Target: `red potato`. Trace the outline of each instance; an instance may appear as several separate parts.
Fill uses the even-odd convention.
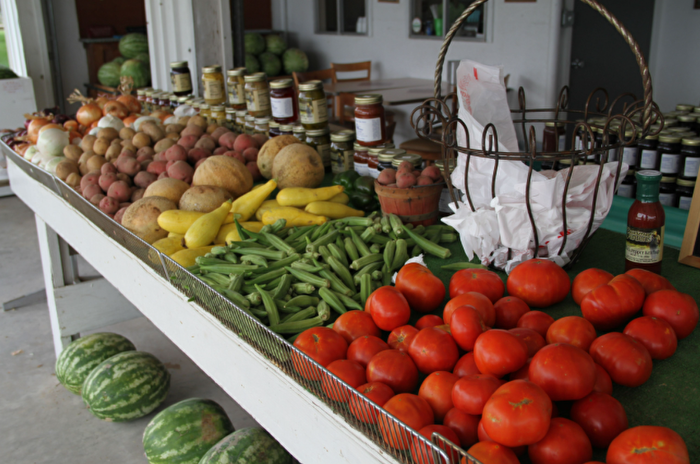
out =
[[[124,181],[128,186],[132,186],[133,184],[132,179],[133,178],[128,175],[124,173],[117,173],[117,180]]]
[[[137,161],[140,161],[138,162],[142,163],[145,161],[152,161],[153,159],[153,155],[148,154],[144,154],[136,157]]]
[[[191,185],[194,172],[194,169],[190,165],[183,161],[175,161],[167,170],[168,177],[178,179],[183,181]]]
[[[150,156],[152,159],[156,154],[153,148],[149,146],[144,146],[139,149],[136,153],[136,157],[139,158],[147,156]]]
[[[243,151],[243,155],[247,162],[256,162],[258,157],[259,149],[254,147],[250,147]]]
[[[104,174],[101,175],[98,180],[98,184],[103,191],[107,192],[109,188],[113,182],[117,181],[117,177],[116,173],[110,173]]]
[[[252,176],[254,181],[256,181],[262,179],[262,176],[260,172],[256,161],[249,161],[246,165],[247,168],[250,172]]]
[[[230,131],[228,128],[221,126],[217,128],[212,132],[211,136],[217,143],[218,145],[218,141],[222,135]]]
[[[145,192],[145,189],[141,188],[132,191],[132,193],[130,199],[132,203],[142,199]]]
[[[233,151],[235,142],[238,137],[234,132],[229,132],[222,135],[218,140],[219,145],[228,149]]]
[[[99,203],[99,207],[104,213],[109,214],[113,214],[118,211],[120,206],[119,202],[115,199],[106,195]]]
[[[137,173],[134,179],[134,184],[138,187],[144,189],[148,187],[149,185],[157,180],[157,176],[154,173],[142,171]]]
[[[196,163],[201,160],[205,159],[210,156],[211,156],[211,152],[207,150],[200,148],[194,148],[188,151],[187,160],[191,163]]]
[[[123,158],[117,160],[116,166],[119,172],[132,176],[136,175],[141,169],[141,163],[134,158]]]
[[[176,161],[180,160],[184,161],[187,160],[188,154],[188,150],[181,146],[176,144],[164,151],[164,156],[166,161]]]
[[[116,222],[121,224],[123,216],[127,209],[127,207],[122,207],[124,208],[120,208],[115,214],[113,219],[116,221]]]
[[[188,136],[183,136],[178,140],[177,145],[181,146],[182,147],[186,150],[191,150],[189,149],[195,148],[194,147],[198,140],[198,136],[192,135],[186,135]]]
[[[86,186],[82,188],[82,193],[84,197],[85,198],[89,200],[94,196],[98,194],[102,194],[103,192],[99,185],[97,184],[87,184]]]
[[[101,193],[100,193],[92,196],[89,200],[92,204],[98,207],[103,198],[105,198],[105,195]]]
[[[420,175],[419,175],[416,180],[416,185],[430,185],[434,184],[434,182],[432,178],[426,176]]]
[[[415,177],[419,177],[421,175],[421,171],[419,170],[413,170],[412,173]]]
[[[241,162],[241,163],[246,164],[246,162],[245,158],[240,152],[234,151],[228,151],[223,155],[226,156],[232,157],[234,158]]]
[[[443,176],[439,168],[433,165],[434,166],[429,166],[424,169],[421,174],[422,176],[426,176],[431,178],[432,180],[436,182],[440,182],[443,178]]]
[[[125,202],[131,198],[131,190],[130,186],[123,181],[115,181],[110,187],[107,193],[108,196],[113,198],[120,202]]]
[[[152,160],[145,160],[140,162],[141,167],[141,171],[147,171],[148,167],[152,162]]]
[[[166,162],[166,171],[176,162],[180,160],[171,160]]]
[[[170,177],[169,176],[167,172],[168,171],[164,171],[158,176],[158,180],[166,178]]]
[[[408,188],[416,185],[416,178],[413,174],[407,173],[399,173],[397,177],[396,183],[398,188]]]
[[[180,133],[181,137],[185,137],[192,136],[199,138],[204,132],[201,128],[193,124],[189,125]]]
[[[87,174],[82,177],[80,183],[81,190],[85,190],[86,187],[92,184],[98,185],[100,175],[100,171],[95,171]]]
[[[377,179],[379,183],[383,185],[387,185],[396,183],[396,178],[397,174],[396,170],[388,168],[390,169],[385,169],[381,171]]]
[[[165,153],[163,152],[161,152],[154,155],[153,158],[154,161],[167,161],[165,158]]]
[[[100,169],[101,174],[113,173],[116,174],[117,170],[115,166],[110,162],[106,162],[108,163],[103,164]]]
[[[235,140],[233,147],[234,150],[242,154],[247,148],[254,147],[258,147],[256,140],[251,136],[247,134],[240,134]]]
[[[414,171],[414,167],[412,163],[408,161],[402,161],[399,166],[399,170],[402,170],[407,171],[411,173]]]
[[[262,134],[254,134],[253,137],[257,144],[257,148],[262,147],[267,140],[269,139],[266,135]]]
[[[213,151],[213,155],[224,155],[228,150],[226,147],[220,146]]]
[[[166,166],[166,162],[162,161],[152,161],[148,166],[147,170],[148,172],[156,175],[157,176],[166,171],[167,167]]]
[[[131,204],[131,202],[123,202],[119,203],[119,209],[130,206]]]
[[[217,145],[214,139],[209,135],[204,134],[200,139],[199,139],[195,145],[195,148],[200,148],[204,149],[208,151],[211,151],[215,149]]]

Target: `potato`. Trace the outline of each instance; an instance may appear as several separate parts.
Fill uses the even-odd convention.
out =
[[[128,174],[122,173],[117,173],[117,180],[125,181],[123,182],[128,183],[126,184],[130,186],[133,184],[132,179]]]
[[[90,202],[94,205],[98,207],[102,199],[105,198],[105,195],[101,193],[97,193],[99,194],[92,195],[89,199]]]
[[[441,182],[443,179],[443,175],[439,168],[433,165],[434,166],[429,166],[424,169],[421,174],[422,176],[426,176],[431,178],[434,182]]]
[[[193,125],[188,125],[185,129],[181,131],[180,136],[182,137],[193,136],[199,138],[204,132],[199,126]]]
[[[65,180],[66,184],[68,184],[71,188],[75,189],[75,188],[80,186],[81,177],[79,173],[72,173],[68,175],[68,176]]]
[[[234,143],[233,149],[238,152],[243,153],[247,149],[252,147],[257,148],[258,146],[257,142],[251,135],[245,134],[240,134],[236,139]]]
[[[89,158],[86,163],[88,171],[89,172],[95,171],[99,171],[102,165],[108,162],[107,161],[103,156],[96,155]]]
[[[222,155],[228,151],[229,150],[225,147],[221,146],[215,149],[212,154],[217,155]]]
[[[139,149],[147,146],[151,146],[151,139],[149,135],[144,132],[139,132],[134,135],[132,140],[132,144]]]
[[[422,186],[423,185],[430,185],[434,184],[434,182],[430,177],[421,175],[416,178],[416,185]]]
[[[165,161],[153,161],[148,165],[147,172],[148,172],[153,174],[157,176],[164,172],[166,172],[167,166]]]
[[[82,148],[76,145],[70,144],[64,148],[63,153],[65,157],[76,162],[78,162],[83,152]]]
[[[180,134],[185,127],[184,125],[180,124],[169,124],[165,126],[165,130],[166,134],[173,133]]]
[[[144,189],[148,187],[149,185],[157,180],[157,175],[150,172],[145,171],[141,171],[136,174],[134,178],[134,183],[138,188]]]
[[[253,147],[249,147],[242,152],[242,154],[247,162],[257,162],[257,159],[259,151],[258,148]]]
[[[130,157],[124,157],[117,160],[116,166],[120,173],[123,173],[129,176],[133,176],[137,174],[141,170],[141,166],[139,161],[134,158]]]
[[[209,151],[199,148],[194,148],[188,151],[187,160],[191,163],[195,164],[199,161],[208,157],[212,155]]]
[[[176,144],[176,142],[171,139],[166,137],[160,140],[155,144],[154,149],[155,153],[158,153],[166,151],[169,148]]]
[[[252,176],[244,164],[234,158],[218,155],[206,158],[202,164],[198,166],[194,173],[192,185],[211,185],[221,187],[225,189],[235,197],[238,197],[250,191],[253,185],[253,181]]]
[[[176,161],[180,160],[184,161],[187,160],[188,156],[187,150],[180,145],[176,144],[164,151],[164,156],[166,161]]]
[[[142,156],[145,155],[150,155],[151,157],[155,155],[155,152],[153,148],[149,146],[145,146],[140,148],[139,148],[137,152],[136,153],[137,158]]]
[[[184,116],[179,118],[177,124],[178,124],[184,127],[188,124],[190,117],[188,116]]]
[[[231,131],[227,128],[222,126],[220,126],[212,133],[211,134],[211,138],[218,142],[218,141],[222,135]]]
[[[158,180],[169,178],[169,177],[166,170],[165,172],[163,172],[158,176]]]
[[[140,130],[147,134],[154,143],[156,143],[165,137],[165,133],[155,122],[151,121],[144,121],[139,127]]]
[[[80,170],[81,175],[86,175],[89,171],[87,166],[87,162],[91,157],[96,156],[94,152],[90,151],[85,151],[81,156],[78,162]]]
[[[136,132],[135,130],[129,127],[123,127],[119,132],[119,137],[123,140],[132,140]]]
[[[150,196],[136,201],[129,206],[123,214],[122,225],[134,233],[148,243],[153,243],[159,239],[167,237],[168,233],[158,225],[157,220],[159,215],[164,211],[176,209],[176,204],[169,199],[157,196]]]
[[[91,172],[81,177],[80,188],[84,189],[89,185],[93,184],[97,185],[99,180],[100,174],[99,172]]]
[[[115,214],[113,219],[118,223],[121,224],[122,222],[123,216],[126,211],[128,207],[122,207],[124,208],[120,208]]]
[[[204,117],[203,117],[199,115],[191,116],[187,123],[188,127],[193,125],[199,127],[203,132],[208,126],[208,125]]]
[[[113,146],[118,146],[121,150],[122,145],[121,145],[123,141],[121,139],[117,138],[115,139],[113,139],[110,143],[110,147]]]
[[[134,152],[135,153],[138,149],[132,142],[131,140],[123,140],[121,144],[123,148],[123,149],[127,149]]]
[[[180,138],[179,134],[175,133],[168,133],[167,135],[166,133],[166,138],[175,141],[173,142],[177,142]]]
[[[219,128],[218,124],[214,123],[212,123],[207,126],[206,131],[207,134],[211,134],[215,132],[217,128]]]
[[[107,196],[99,202],[99,208],[106,214],[112,214],[116,213],[119,209],[120,205],[118,201],[114,198]]]
[[[121,202],[129,200],[131,196],[131,187],[125,182],[120,180],[112,183],[109,188],[106,195],[115,199],[119,202]]]
[[[111,145],[107,150],[105,154],[105,158],[107,161],[111,161],[117,158],[121,152],[123,150],[122,149],[121,145]]]
[[[185,182],[181,180],[168,178],[165,178],[156,180],[156,181],[149,185],[144,194],[144,198],[151,197],[164,197],[175,203],[178,203],[183,194],[190,186]]]
[[[132,190],[132,194],[130,199],[132,203],[144,197],[145,189],[139,188],[137,189]]]
[[[260,171],[264,178],[268,179],[272,179],[272,171],[274,159],[283,148],[292,144],[297,144],[301,142],[296,137],[289,135],[282,135],[273,138],[266,142],[261,148],[258,154],[257,163]],[[226,133],[222,138],[227,137]],[[220,142],[222,146],[225,143]]]
[[[388,185],[396,182],[396,170],[388,168],[381,171],[377,179],[378,182],[383,185]]]
[[[214,150],[216,147],[216,143],[212,137],[207,135],[206,136],[202,136],[197,142],[195,145],[195,148],[201,148],[210,151]]]
[[[116,176],[117,171],[116,167],[113,163],[109,162],[104,164],[103,164],[100,169],[101,174],[114,173]]]
[[[219,137],[218,141],[219,145],[226,148],[230,150],[233,150],[234,145],[238,135],[232,132],[227,132]]]
[[[268,136],[264,134],[253,134],[253,136],[252,136],[256,143],[256,147],[260,148],[263,144],[269,140]]]
[[[105,127],[100,129],[97,133],[98,140],[100,138],[104,138],[110,141],[111,142],[116,139],[118,139],[120,134],[117,130],[112,127]]]
[[[193,149],[198,140],[198,136],[192,135],[188,135],[186,136],[181,136],[177,143],[181,146],[187,150]]]
[[[252,176],[254,181],[256,181],[262,179],[262,176],[260,172],[256,162],[254,161],[250,161],[246,163],[246,167],[250,172]]]
[[[408,161],[402,161],[399,166],[398,169],[399,170],[405,170],[412,173],[412,172],[414,169],[414,167],[412,163]]]
[[[93,135],[85,135],[82,140],[80,146],[81,148],[84,152],[93,150],[93,145],[97,139],[98,138]]]
[[[55,173],[58,178],[65,181],[70,174],[74,173],[79,175],[79,168],[78,163],[70,159],[66,159],[59,162],[55,169]]]
[[[97,139],[93,145],[93,150],[95,154],[100,155],[104,155],[109,147],[110,146],[110,142],[108,139],[104,138],[97,138]]]
[[[89,200],[94,196],[98,194],[102,194],[102,191],[98,184],[90,184],[82,188],[82,194],[85,198]]]
[[[295,143],[282,148],[274,159],[272,167],[272,177],[277,179],[278,189],[294,187],[315,188],[319,186],[323,180],[325,172],[322,159],[315,149],[305,144]],[[272,139],[274,140],[281,137],[279,136]],[[260,160],[260,154],[258,160]]]
[[[398,188],[408,188],[412,186],[416,185],[416,177],[411,173],[401,172],[397,175],[396,184]]]
[[[112,184],[117,181],[117,173],[106,173],[99,176],[98,183],[103,191],[107,192]]]
[[[192,186],[181,196],[179,203],[179,209],[187,211],[209,212],[221,206],[222,203],[232,198],[231,193],[220,187],[202,185],[200,186]]]
[[[181,180],[191,185],[194,169],[187,162],[183,161],[174,161],[172,165],[167,167],[168,177]]]

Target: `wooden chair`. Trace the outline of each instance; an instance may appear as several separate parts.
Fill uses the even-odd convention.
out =
[[[370,80],[371,76],[371,61],[364,61],[366,62],[348,63],[331,63],[331,68],[333,71],[333,83],[344,82],[350,82]],[[337,72],[356,72],[359,71],[367,71],[367,77],[342,79],[338,79]]]
[[[292,74],[295,84],[297,94],[298,94],[299,84],[305,82],[313,80],[328,81],[328,80],[333,81],[334,77],[334,73],[332,69],[323,69],[325,70],[312,71],[301,73],[293,72]],[[332,118],[337,111],[337,101],[333,95],[327,95],[328,109],[329,119]]]

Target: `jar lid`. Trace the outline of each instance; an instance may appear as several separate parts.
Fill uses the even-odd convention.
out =
[[[679,132],[673,132],[673,136],[678,136],[682,138],[692,138],[697,136],[697,133],[693,131],[685,130],[687,131]]]
[[[371,155],[373,155],[377,156],[380,154],[384,153],[387,149],[383,147],[371,147],[368,149],[368,153]]]
[[[350,141],[355,139],[355,132],[351,130],[341,130],[343,131],[336,132],[331,134],[330,138],[332,142],[345,142]]]
[[[177,68],[181,68],[189,66],[187,61],[173,61],[175,62],[171,62],[170,65],[171,69]]]
[[[182,96],[177,99],[178,102],[182,104],[182,103],[186,103],[190,98],[189,96]]]
[[[645,140],[658,140],[659,136],[659,134],[651,134],[644,137]]]
[[[421,163],[422,159],[419,155],[411,154],[402,154],[398,155],[395,155],[392,161],[392,165],[399,166],[403,161],[407,161],[415,166]]]
[[[442,173],[444,169],[445,164],[443,160],[435,160],[434,164],[441,172]],[[449,171],[453,171],[456,165],[456,161],[455,159],[451,159],[448,164],[448,167]]]
[[[360,105],[379,104],[383,102],[383,98],[381,94],[366,94],[364,95],[356,95],[354,101],[355,105]]]
[[[688,138],[683,138],[682,141],[682,145],[691,146],[700,146],[700,137],[690,137]]]
[[[387,149],[392,148],[396,148],[394,143],[390,142],[388,142],[375,146],[375,148],[382,148]]]
[[[355,142],[353,145],[353,147],[355,151],[366,152],[368,151],[368,147],[360,145],[359,143]]]
[[[393,157],[406,154],[406,150],[399,148],[391,148],[387,149],[383,149],[383,154],[389,154]],[[419,159],[421,157],[417,155],[416,155],[411,155],[414,156],[418,156]]]
[[[147,96],[151,96],[156,92],[152,89],[146,89],[145,91],[145,95]]]
[[[280,124],[277,122],[273,120],[270,120],[269,123],[268,122],[270,128],[279,128]]]
[[[269,124],[270,120],[270,118],[268,117],[261,117],[259,118],[254,118],[254,121],[256,125],[262,125]]]
[[[245,75],[244,79],[246,83],[251,82],[257,82],[265,80],[266,76],[264,72],[259,72],[249,75]]]
[[[660,142],[665,143],[680,143],[681,141],[681,137],[671,134],[662,134],[664,135],[660,135],[659,140]]]
[[[688,131],[688,128],[686,127],[681,127],[675,126],[677,127],[670,127],[663,130],[666,131],[670,133],[683,132]]]
[[[567,165],[571,165],[571,159],[562,159],[557,161],[559,162],[557,163]]]
[[[672,184],[676,183],[677,178],[675,177],[670,176],[666,177],[661,177],[661,183],[666,184]]]
[[[227,76],[233,76],[231,77],[241,76],[245,75],[246,71],[246,67],[237,67],[239,68],[235,68],[228,70],[227,71]]]
[[[248,114],[245,117],[245,121],[248,122],[254,122],[254,117]]]
[[[214,112],[223,112],[225,111],[225,107],[222,105],[218,105],[214,106],[211,106],[211,111]]]
[[[675,126],[678,124],[678,120],[675,118],[666,118],[664,121],[664,127],[668,128],[671,127]]]
[[[697,117],[697,115],[694,115],[687,114],[683,115],[679,115],[677,119],[682,122],[694,122]]]
[[[306,130],[303,126],[299,125],[295,125],[294,127],[293,125],[293,132],[296,133],[305,133],[306,131]]]
[[[236,110],[234,108],[230,108],[228,107],[226,108],[225,109],[225,113],[228,114],[234,114],[235,116]]]
[[[689,180],[678,179],[677,181],[677,185],[681,187],[694,187],[697,181]]]
[[[205,74],[220,73],[222,69],[221,65],[210,65],[212,66],[204,67],[202,69],[202,73]]]
[[[700,106],[696,106],[698,107],[695,107],[693,111],[695,114],[700,113]]]
[[[288,78],[284,78],[286,79],[278,79],[270,82],[270,88],[273,89],[283,89],[288,88],[293,86],[293,80]]]
[[[679,111],[684,111],[689,112],[694,110],[695,106],[691,104],[677,104],[676,106],[676,110]]]
[[[635,177],[640,181],[659,181],[661,178],[661,172],[654,170],[642,170],[636,172]]]
[[[286,125],[280,125],[279,127],[280,131],[287,132],[292,132],[293,130],[293,126],[288,124],[284,124]]]
[[[237,118],[244,118],[247,114],[247,110],[239,110],[235,112]]]
[[[317,89],[322,89],[323,85],[321,81],[319,80],[313,80],[302,83],[299,84],[299,90],[302,91],[311,91]]]
[[[325,128],[310,130],[306,130],[306,135],[312,137],[320,137],[328,134],[330,132],[329,131],[328,127],[323,127]]]
[[[206,103],[200,103],[199,106],[200,110],[210,109],[210,105]]]
[[[549,122],[545,122],[545,126],[548,127],[555,127],[555,125],[558,127],[564,127],[566,123],[562,122],[557,122],[551,121]]]
[[[137,92],[137,96],[142,96],[146,95],[146,90],[144,89],[138,89]]]

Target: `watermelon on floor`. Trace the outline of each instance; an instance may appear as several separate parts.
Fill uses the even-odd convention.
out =
[[[120,335],[112,333],[96,333],[75,340],[62,351],[57,360],[55,369],[57,378],[63,386],[74,394],[81,394],[83,383],[88,376],[99,364],[117,354],[128,351],[135,351],[136,349],[132,342]],[[117,86],[119,82],[117,73]]]
[[[291,464],[293,460],[291,455],[264,429],[257,427],[251,427],[238,430],[222,439],[203,456],[199,464]]]
[[[119,44],[119,51],[121,55],[127,59],[130,59],[135,57],[141,53],[148,53],[149,49],[147,36],[145,34],[137,33],[130,33],[132,34],[127,34],[120,39]]]
[[[175,404],[158,413],[147,426],[144,432],[143,441],[145,454],[150,464],[198,464],[203,456],[220,440],[234,431],[234,427],[222,407],[212,400],[197,398],[192,398]]]
[[[98,80],[102,85],[110,87],[115,87],[119,86],[120,82],[120,78],[121,66],[118,62],[112,61],[104,64],[99,68],[98,73]]]
[[[82,397],[92,414],[103,420],[117,422],[133,420],[148,414],[158,407],[166,398],[170,384],[170,375],[167,369],[156,357],[149,353],[137,351],[127,351],[111,357],[100,364],[92,371],[83,384]]]
[[[150,70],[144,62],[134,59],[129,59],[122,64],[120,70],[120,76],[124,77],[128,76],[133,78],[133,88],[141,88],[146,87],[150,78]]]

